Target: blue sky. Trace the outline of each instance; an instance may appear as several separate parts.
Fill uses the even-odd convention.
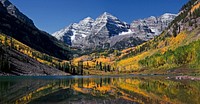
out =
[[[165,13],[178,13],[183,4],[184,4],[189,1],[187,0],[10,0],[13,4],[17,6],[17,8],[34,21],[35,25],[40,29],[45,31],[49,33],[52,33],[65,27],[72,23],[77,22],[78,22],[84,18],[89,16],[95,19],[96,18],[104,12],[107,12],[119,18],[119,19],[128,23],[132,22],[133,20],[148,17],[154,15],[152,16],[157,16],[161,15]]]

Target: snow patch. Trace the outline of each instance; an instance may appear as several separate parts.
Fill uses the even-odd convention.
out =
[[[83,34],[80,35],[85,38],[87,35]]]
[[[75,34],[71,36],[71,40],[74,41],[75,39]]]
[[[132,29],[130,29],[126,32],[119,33],[119,35],[128,35],[134,33],[130,30]]]

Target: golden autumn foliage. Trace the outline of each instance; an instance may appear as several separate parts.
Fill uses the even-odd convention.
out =
[[[182,31],[178,34],[175,36],[165,36],[166,34],[166,32],[164,32],[159,36],[149,41],[135,47],[130,48],[119,51],[117,53],[120,53],[120,55],[116,55],[116,53],[116,52],[109,54],[110,55],[105,56],[102,54],[98,54],[100,55],[96,56],[96,53],[90,54],[92,55],[87,55],[76,58],[73,60],[73,64],[77,65],[77,64],[80,60],[84,60],[84,68],[86,69],[90,69],[90,70],[86,72],[90,72],[93,74],[97,73],[101,75],[106,73],[96,70],[96,66],[97,62],[102,62],[102,65],[111,65],[111,69],[114,69],[115,71],[111,73],[135,73],[139,73],[143,67],[143,66],[140,65],[139,61],[144,59],[155,54],[164,54],[169,50],[174,50],[179,47],[182,46],[186,45],[190,43],[199,39],[200,38],[199,35],[195,35],[198,33],[198,28],[191,32],[183,31]],[[159,58],[155,60],[160,63],[157,64],[162,64],[164,63],[162,58]],[[172,59],[175,57],[168,57],[168,59]],[[170,66],[166,64],[163,68]],[[174,65],[170,65],[173,67],[174,67]]]
[[[122,59],[115,64],[117,69],[119,69],[121,71],[125,71],[129,70],[136,71],[142,68],[142,66],[140,66],[138,62],[148,56],[150,56],[156,53],[160,53],[163,54],[170,49],[171,50],[173,50],[180,46],[181,46],[187,43],[188,42],[184,42],[190,40],[186,32],[184,31],[182,32],[181,32],[175,37],[168,37],[163,40],[161,40],[157,41],[158,45],[157,43],[156,48],[151,47],[150,50],[145,51],[138,54],[137,55],[128,57],[124,59]],[[135,48],[135,49],[139,49],[140,48],[144,45],[148,44],[147,42],[143,44],[136,47]],[[154,40],[152,40],[150,41],[149,42],[150,45],[150,43]],[[156,59],[159,60],[161,62],[162,62],[161,59]]]
[[[24,44],[11,37],[7,36],[3,34],[0,34],[0,42],[6,46],[8,46],[28,56],[42,63],[50,66],[54,66],[54,68],[57,64],[67,61],[65,60],[61,60],[52,56],[46,55],[48,54],[42,53],[40,52],[35,50]]]
[[[192,13],[197,9],[200,7],[200,2],[199,2],[193,6],[191,10]]]
[[[144,58],[149,55],[153,54],[155,50],[150,50],[152,51],[144,52],[135,56],[124,59],[117,62],[116,67],[119,71],[134,70],[132,71],[137,70],[140,68],[140,67],[138,63],[138,61]]]
[[[111,62],[111,58],[109,57],[99,57],[101,58],[97,58],[96,61],[104,63],[110,63]]]
[[[89,55],[82,56],[77,58],[73,59],[73,64],[76,65],[80,60],[84,60],[84,64],[85,68],[95,69],[95,66],[97,62],[102,62],[104,66],[106,64],[107,64],[111,65],[113,69],[117,70],[117,72],[130,72],[139,70],[141,67],[138,62],[148,56],[150,56],[154,54],[155,53],[161,52],[163,54],[169,49],[176,49],[178,46],[183,45],[184,41],[183,40],[187,39],[187,34],[185,31],[181,32],[175,37],[169,37],[163,40],[159,40],[155,43],[157,43],[156,48],[154,47],[155,42],[155,40],[150,40],[149,42],[145,43],[142,44],[135,47],[130,48],[122,50],[120,53],[122,54],[119,56],[114,55],[114,53],[106,57],[101,55],[102,56],[95,57],[95,58]],[[151,48],[147,50],[136,55],[125,57],[127,58],[122,58],[130,54],[135,51],[140,51],[143,47],[147,45],[148,43],[150,47]],[[153,42],[154,44],[152,44]]]

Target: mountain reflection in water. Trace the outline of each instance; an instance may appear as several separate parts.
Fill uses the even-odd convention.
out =
[[[166,79],[166,76],[148,76],[144,77],[138,76],[109,77],[109,76],[105,77],[96,76],[92,77],[0,77],[0,104],[12,103],[21,104],[29,103],[30,104],[63,104],[70,103],[75,104],[79,103],[86,104],[90,103],[94,104],[98,103],[124,104],[137,104],[146,103],[153,104],[157,103],[180,104],[184,103],[189,104],[198,104],[200,101],[200,81],[184,80],[180,80]]]

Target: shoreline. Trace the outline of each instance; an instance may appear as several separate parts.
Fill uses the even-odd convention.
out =
[[[95,78],[104,77],[102,78],[110,77],[114,77],[112,78],[119,77],[160,77],[158,76],[162,77],[162,76],[167,78],[165,79],[180,80],[198,80],[198,81],[200,80],[200,76],[199,75],[195,76],[189,75],[171,74],[120,74],[104,75],[24,75],[20,76],[7,74],[3,73],[5,74],[0,73],[0,78],[15,77],[20,77],[18,78],[22,77],[35,78],[51,78],[49,79],[54,78],[52,79],[57,78],[55,79],[59,78],[57,79],[68,78],[92,78],[90,77]]]

